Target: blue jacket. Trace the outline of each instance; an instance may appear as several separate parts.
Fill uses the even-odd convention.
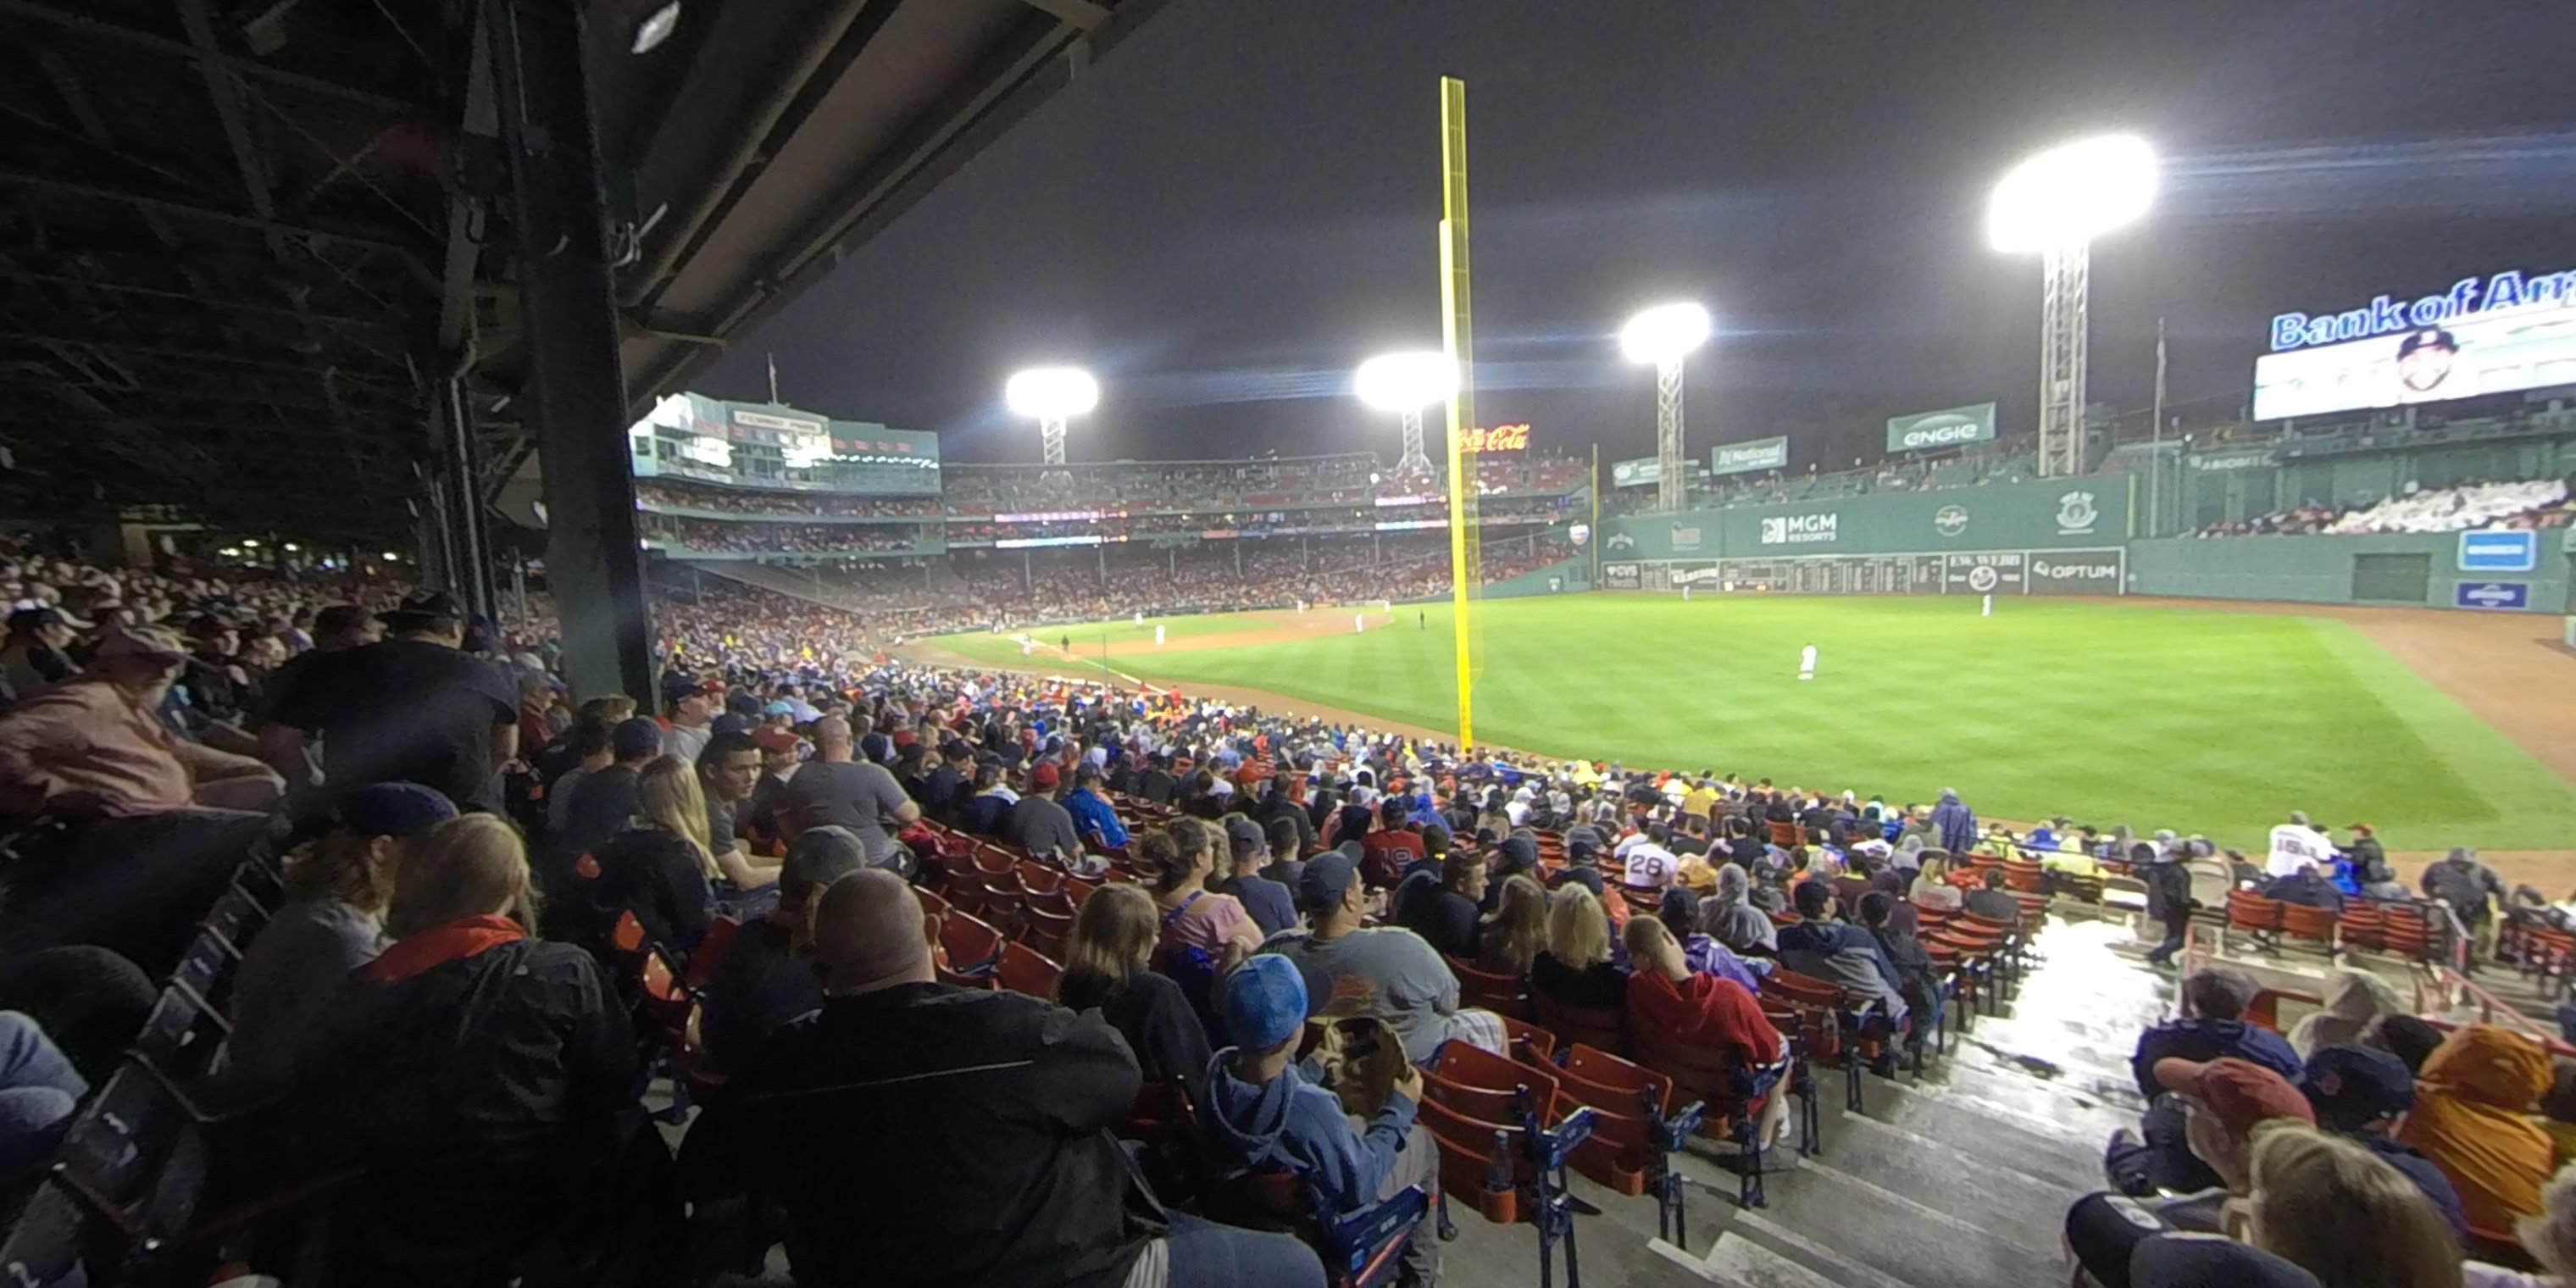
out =
[[[2268,1068],[2296,1086],[2304,1083],[2304,1064],[2280,1034],[2239,1020],[2178,1019],[2151,1027],[2141,1034],[2132,1061],[2133,1076],[2142,1095],[2151,1099],[2161,1090],[2152,1073],[2156,1062],[2172,1058],[2201,1062],[2222,1058],[2237,1058]]]
[[[1955,792],[1944,791],[1929,820],[1938,838],[1940,847],[1954,855],[1967,854],[1975,848],[1977,841],[1977,822],[1972,810],[1963,803]]]
[[[1413,1100],[1394,1092],[1364,1134],[1354,1132],[1337,1096],[1319,1085],[1320,1069],[1313,1061],[1291,1066],[1269,1084],[1252,1085],[1235,1078],[1231,1065],[1236,1049],[1228,1047],[1214,1054],[1208,1073],[1208,1107],[1199,1117],[1212,1162],[1227,1178],[1265,1171],[1285,1171],[1303,1178],[1339,1212],[1349,1213],[1373,1204],[1406,1141],[1417,1113]]]
[[[1836,957],[1847,953],[1866,954],[1886,987],[1888,998],[1902,998],[1902,980],[1876,938],[1860,927],[1845,922],[1806,920],[1778,929],[1777,942],[1780,953],[1809,952],[1824,957]],[[1838,979],[1831,982],[1844,983],[1850,982]]]
[[[1096,836],[1104,848],[1115,849],[1128,844],[1129,834],[1108,803],[1087,788],[1078,788],[1066,796],[1063,803],[1074,819],[1077,832],[1085,836]]]

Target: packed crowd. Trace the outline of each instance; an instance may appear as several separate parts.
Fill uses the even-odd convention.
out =
[[[812,554],[910,550],[924,543],[924,529],[909,525],[871,525],[732,522],[647,513],[639,516],[639,531],[645,540],[693,551],[738,553],[761,552]]]
[[[2249,520],[2211,523],[2195,531],[2194,536],[2420,533],[2443,533],[2483,529],[2549,530],[2576,524],[2576,502],[2563,478],[2424,489],[2410,484],[2398,494],[2367,505],[2336,507],[2314,501]]]
[[[937,496],[887,497],[804,490],[730,488],[673,479],[638,479],[635,484],[637,499],[644,509],[680,508],[748,515],[803,515],[875,518],[938,517],[943,510]]]

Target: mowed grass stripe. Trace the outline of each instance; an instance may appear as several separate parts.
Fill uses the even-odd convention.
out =
[[[1591,595],[1482,603],[1479,739],[1551,755],[1746,774],[1828,791],[1850,787],[1919,802],[1952,785],[1988,814],[2028,818],[2061,811],[2088,821],[2196,829],[2245,846],[2293,807],[2332,823],[2374,821],[2393,848],[2548,847],[2576,826],[2576,790],[2345,623],[2320,618],[2007,598],[1985,619],[1972,598],[1791,599]],[[1161,681],[1245,686],[1433,728],[1455,727],[1446,605],[1429,607],[1427,632],[1404,607],[1395,626],[1233,650],[1166,652],[1117,648],[1118,668]],[[1822,653],[1817,681],[1796,680],[1798,648],[1812,641]],[[1259,627],[1258,619],[1192,619],[1200,634]],[[992,660],[1017,660],[1006,641]]]

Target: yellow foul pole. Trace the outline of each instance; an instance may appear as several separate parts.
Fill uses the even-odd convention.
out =
[[[1440,262],[1444,348],[1458,372],[1457,394],[1448,401],[1446,454],[1453,584],[1453,621],[1459,740],[1462,752],[1474,747],[1472,716],[1473,662],[1470,629],[1471,587],[1482,572],[1469,560],[1472,488],[1468,473],[1473,460],[1461,449],[1468,430],[1475,426],[1464,90],[1463,80],[1445,76],[1441,80],[1442,219],[1440,225]]]

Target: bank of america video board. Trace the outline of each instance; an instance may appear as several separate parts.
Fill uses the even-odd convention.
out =
[[[2256,360],[2252,414],[2259,421],[2410,405],[2576,384],[2576,270],[2540,274],[2511,270],[2457,281],[2447,292],[2409,300],[2382,294],[2365,306],[2327,314],[2285,313],[2274,317],[2270,330],[2271,351]]]

